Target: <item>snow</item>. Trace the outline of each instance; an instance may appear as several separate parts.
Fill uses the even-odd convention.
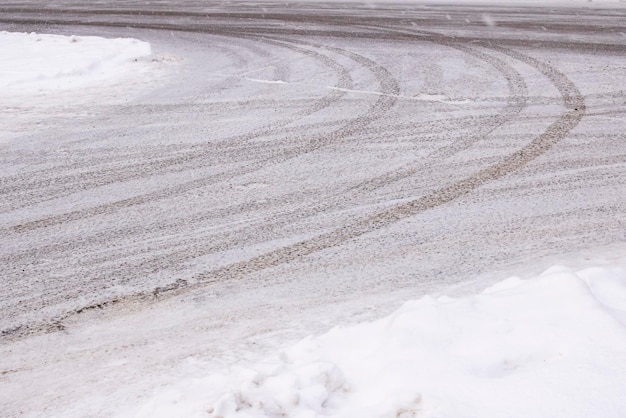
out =
[[[286,417],[441,417],[478,416],[482,417],[541,416],[585,417],[592,416],[613,417],[624,416],[626,379],[626,270],[622,264],[578,270],[557,266],[531,279],[509,278],[475,295],[459,297],[429,296],[406,303],[386,318],[351,326],[338,327],[323,335],[312,336],[260,362],[240,363],[200,378],[185,378],[165,387],[138,408],[128,412],[130,416]],[[114,39],[0,32],[0,98],[33,99],[36,95],[70,93],[69,97],[82,100],[75,92],[86,87],[102,90],[116,83],[141,76],[141,65],[151,58],[150,44],[132,39]],[[444,94],[419,94],[415,100],[453,102]],[[286,84],[285,80],[245,79],[260,84]],[[498,25],[494,19],[485,14],[485,25]],[[371,94],[369,90],[343,89],[352,92]],[[95,341],[95,350],[102,351],[102,341]],[[266,183],[249,183],[249,187],[265,187]]]
[[[457,298],[428,296],[406,303],[391,315],[373,322],[335,328],[323,335],[308,338],[257,364],[237,365],[202,378],[183,380],[161,391],[137,410],[132,411],[132,416],[169,417],[173,416],[244,417],[423,417],[549,417],[621,417],[626,409],[626,298],[626,269],[623,264],[574,270],[558,265],[531,279],[508,278],[475,295]]]
[[[59,35],[0,31],[0,109],[0,123],[4,128],[0,134],[0,144],[4,144],[31,132],[34,126],[39,126],[46,121],[85,114],[91,106],[119,105],[146,92],[163,83],[178,65],[169,58],[153,54],[150,43],[130,38],[108,38],[93,36]]]
[[[0,32],[0,97],[4,98],[14,96],[24,97],[31,96],[35,93],[73,90],[87,86],[100,85],[117,81],[137,70],[137,62],[151,58],[151,44],[134,39],[108,39],[92,36],[68,36],[31,33],[20,33]]]

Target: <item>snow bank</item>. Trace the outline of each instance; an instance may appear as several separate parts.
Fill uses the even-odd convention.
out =
[[[37,92],[73,89],[118,79],[135,71],[137,62],[151,56],[150,44],[133,39],[110,39],[88,36],[69,36],[0,32],[0,96],[27,95]]]
[[[309,338],[261,363],[244,367],[240,366],[204,378],[183,381],[163,391],[138,410],[132,416],[269,417],[423,417],[623,417],[626,409],[626,271],[623,267],[591,268],[576,272],[556,266],[538,277],[526,280],[511,278],[489,288],[477,295],[463,298],[427,297],[407,303],[390,316],[371,323],[336,328],[324,335]]]

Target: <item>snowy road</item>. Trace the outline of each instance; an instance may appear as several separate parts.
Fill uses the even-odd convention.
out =
[[[2,366],[0,377],[9,389],[4,411],[34,411],[55,400],[55,410],[109,414],[115,406],[95,400],[82,404],[93,388],[131,404],[133,394],[119,393],[117,382],[166,370],[189,356],[233,358],[257,345],[296,338],[334,323],[376,316],[403,299],[442,289],[486,271],[503,271],[535,259],[618,243],[626,235],[626,13],[622,10],[387,6],[375,9],[359,5],[205,4],[201,2],[89,3],[59,0],[42,7],[31,2],[4,2],[0,10],[0,30],[131,37],[151,42],[159,77],[124,94],[49,101],[12,103],[1,111],[0,223]],[[69,375],[61,391],[34,399],[61,369]],[[51,350],[35,354],[31,348],[43,343]],[[47,375],[26,390],[17,387]],[[91,386],[76,385],[81,380],[98,381]],[[113,366],[122,357],[125,367]]]

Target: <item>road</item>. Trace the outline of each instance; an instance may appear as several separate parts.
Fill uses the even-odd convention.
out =
[[[268,4],[183,2],[88,2],[60,0],[46,3],[7,1],[0,8],[1,30],[133,37],[151,42],[159,63],[170,69],[145,90],[121,102],[99,100],[68,102],[52,111],[23,105],[17,119],[5,112],[6,139],[0,146],[0,240],[2,273],[0,379],[6,388],[0,400],[7,413],[109,415],[118,409],[101,396],[132,406],[148,387],[189,358],[202,358],[208,368],[260,354],[277,344],[342,323],[379,316],[406,299],[456,286],[485,272],[506,271],[538,260],[624,242],[626,235],[626,10],[393,5],[376,7],[336,3]],[[65,376],[56,392],[47,388],[61,373]]]

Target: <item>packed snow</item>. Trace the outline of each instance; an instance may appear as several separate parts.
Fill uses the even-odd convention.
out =
[[[579,271],[557,266],[532,279],[509,278],[473,296],[457,298],[428,296],[406,303],[391,315],[374,322],[336,328],[321,336],[310,337],[258,364],[239,365],[204,378],[183,381],[161,392],[131,415],[150,417],[193,416],[252,418],[257,417],[429,417],[623,417],[626,405],[626,268],[619,266],[587,268]]]
[[[133,416],[168,417],[174,416],[237,417],[395,417],[536,417],[622,417],[626,408],[626,270],[623,264],[576,270],[557,266],[531,279],[509,278],[476,295],[460,297],[428,296],[406,303],[394,313],[377,321],[335,328],[323,335],[310,337],[258,363],[238,364],[205,377],[182,380],[161,390],[151,399],[128,414]],[[151,58],[150,44],[133,39],[108,39],[86,36],[66,36],[0,32],[0,97],[25,97],[40,93],[73,90],[87,86],[103,86],[138,74],[137,63]],[[486,23],[495,24],[488,16]]]
[[[0,97],[19,95],[23,97],[35,93],[73,89],[116,81],[137,71],[137,63],[150,58],[152,54],[150,44],[134,39],[109,39],[93,36],[67,36],[32,33],[22,33],[0,32]]]

